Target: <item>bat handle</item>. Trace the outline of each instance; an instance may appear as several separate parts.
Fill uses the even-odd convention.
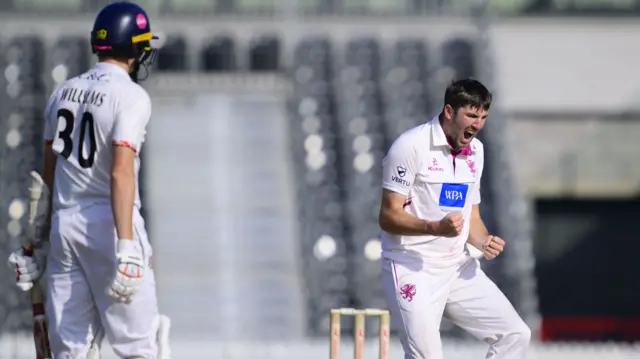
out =
[[[50,359],[51,357],[50,345],[48,335],[48,329],[46,319],[44,315],[44,309],[41,315],[35,315],[35,311],[33,321],[34,329],[34,339],[36,351],[36,359]],[[36,306],[34,304],[34,312]]]
[[[34,317],[45,316],[45,311],[44,304],[40,302],[41,303],[34,303],[32,306],[32,312]]]
[[[34,338],[36,353],[36,359],[50,359],[51,355],[48,331],[44,305],[39,288],[34,287],[30,290],[32,305]],[[31,245],[23,245],[23,255],[31,257],[34,255],[34,247]],[[34,281],[33,286],[38,284]]]
[[[34,250],[33,246],[29,245],[23,245],[22,249],[23,253],[24,256],[29,257],[33,257],[34,255]],[[18,282],[17,285],[24,291],[30,291],[36,283],[34,282]]]
[[[27,256],[32,257],[34,254],[34,249],[32,245],[24,245],[23,248],[23,252],[25,256]]]

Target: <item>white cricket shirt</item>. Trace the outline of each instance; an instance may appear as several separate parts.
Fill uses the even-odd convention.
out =
[[[111,145],[115,144],[129,147],[138,154],[144,141],[146,129],[151,113],[151,101],[146,91],[140,86],[132,81],[128,73],[116,65],[105,63],[98,63],[88,72],[68,80],[58,87],[49,100],[45,112],[44,138],[52,147],[57,157],[53,195],[53,208],[56,210],[90,206],[98,204],[111,205],[110,189],[113,154]],[[136,156],[135,166],[136,184],[136,194],[135,207],[140,208],[138,185],[139,157]]]
[[[461,234],[455,238],[432,236],[410,236],[396,235],[382,231],[382,257],[402,263],[420,263],[426,268],[441,268],[453,266],[463,261],[468,254],[465,244],[468,238],[472,205],[480,203],[480,182],[484,161],[483,145],[479,140],[474,138],[467,148],[453,155],[437,116],[429,122],[409,130],[396,139],[383,161],[383,188],[406,196],[404,210],[423,220],[435,221],[440,220],[449,212],[461,212],[464,218],[464,226]]]

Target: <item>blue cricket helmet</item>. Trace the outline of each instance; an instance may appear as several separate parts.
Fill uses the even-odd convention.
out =
[[[135,59],[132,69],[132,79],[137,82],[137,75],[140,65],[147,67],[151,65],[156,51],[151,48],[150,40],[158,38],[152,34],[148,15],[139,5],[130,2],[122,1],[106,5],[97,15],[91,34],[91,44],[93,53],[100,55],[131,59]]]

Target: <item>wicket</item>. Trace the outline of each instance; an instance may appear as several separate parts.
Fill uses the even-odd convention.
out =
[[[354,329],[354,359],[364,359],[365,326],[365,318],[368,316],[375,316],[379,317],[379,359],[388,359],[389,349],[390,314],[388,310],[374,309],[364,309],[342,308],[330,310],[330,359],[339,359],[340,340],[341,328],[341,315],[355,316]]]

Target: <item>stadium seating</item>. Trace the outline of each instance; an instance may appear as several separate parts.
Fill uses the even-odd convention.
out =
[[[443,57],[442,62],[443,66],[448,66],[455,70],[456,78],[465,78],[472,77],[476,74],[475,67],[475,59],[473,55],[473,47],[469,40],[459,38],[447,40],[443,45],[442,50]]]
[[[280,42],[278,38],[272,35],[263,35],[254,39],[250,45],[249,53],[250,61],[250,70],[255,72],[274,71],[278,71],[280,68]]]
[[[381,64],[380,45],[376,38],[354,38],[347,43],[344,58],[335,62],[342,64],[336,80],[336,94],[338,105],[338,123],[337,132],[340,143],[339,149],[342,177],[343,198],[345,209],[345,224],[347,228],[347,241],[351,259],[350,275],[351,289],[350,293],[357,307],[384,307],[384,298],[378,278],[380,274],[379,254],[380,244],[379,236],[380,232],[377,222],[381,175],[380,166],[385,150],[385,142],[382,132],[382,105],[379,82]],[[372,333],[377,332],[374,321],[369,321],[367,330]]]
[[[305,261],[305,279],[307,283],[309,327],[312,333],[326,333],[329,327],[328,313],[331,308],[348,306],[350,302],[348,294],[348,255],[345,239],[345,230],[343,220],[344,209],[341,201],[340,172],[338,165],[338,145],[336,135],[335,113],[333,103],[330,73],[331,47],[327,40],[315,38],[302,40],[295,50],[294,62],[291,71],[295,89],[291,105],[292,136],[294,145],[293,152],[295,159],[298,177],[302,250]]]
[[[156,61],[156,66],[159,71],[186,71],[189,67],[187,55],[187,44],[184,36],[178,35],[168,36],[162,48],[162,51],[159,51]]]
[[[208,40],[200,52],[200,57],[201,67],[204,72],[223,72],[232,71],[237,68],[235,46],[234,40],[229,36],[217,36]]]
[[[49,67],[50,78],[46,78],[48,86],[52,85],[49,81],[53,81],[53,86],[61,84],[66,79],[74,77],[86,71],[90,63],[90,45],[89,41],[86,37],[74,36],[66,36],[59,39],[51,50]]]
[[[0,63],[4,75],[0,81],[0,131],[3,135],[0,139],[0,208],[7,209],[0,214],[0,233],[3,239],[0,243],[0,248],[5,259],[11,250],[15,250],[20,244],[20,239],[24,236],[27,223],[26,210],[27,187],[23,184],[28,183],[30,170],[41,168],[43,145],[43,119],[42,112],[46,103],[45,86],[43,79],[45,65],[44,60],[44,44],[39,38],[31,36],[21,36],[10,40],[2,49]],[[24,330],[31,325],[25,301],[19,299],[19,293],[14,285],[5,282],[6,275],[0,281],[4,286],[0,299],[4,305],[0,305],[0,320],[6,330]],[[21,315],[8,315],[11,313],[24,313]]]
[[[429,100],[430,95],[427,89],[427,71],[428,57],[425,44],[422,40],[410,39],[396,41],[393,47],[392,63],[388,67],[384,76],[381,80],[386,105],[384,116],[383,128],[388,148],[393,141],[402,133],[418,124],[427,122],[431,117]]]

